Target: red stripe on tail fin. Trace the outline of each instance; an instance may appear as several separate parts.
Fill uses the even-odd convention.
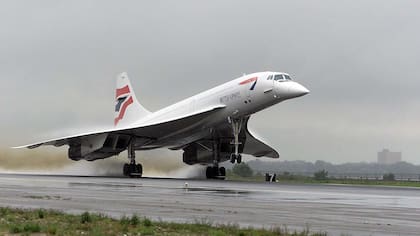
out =
[[[116,90],[116,98],[117,98],[122,95],[125,94],[130,93],[130,90],[127,84],[126,86],[125,86],[122,88]]]

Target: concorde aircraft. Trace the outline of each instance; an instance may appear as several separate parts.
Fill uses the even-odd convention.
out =
[[[57,147],[68,145],[68,157],[73,161],[83,160],[92,161],[117,155],[127,149],[129,162],[123,166],[123,175],[133,177],[142,177],[143,168],[141,164],[136,164],[135,155],[135,150],[147,150],[159,148],[168,148],[172,150],[183,150],[183,162],[189,165],[199,164],[207,165],[206,178],[225,179],[226,171],[224,167],[219,167],[219,163],[229,160],[233,163],[242,163],[242,153],[258,157],[280,158],[278,152],[257,138],[248,128],[248,122],[251,115],[257,112],[283,101],[308,94],[309,90],[291,79],[289,74],[278,72],[263,72],[248,74],[152,113],[142,106],[137,99],[127,73],[123,72],[117,78],[115,101],[115,111],[114,128],[100,131],[74,135],[23,146],[16,148],[35,148],[45,145],[52,145]]]

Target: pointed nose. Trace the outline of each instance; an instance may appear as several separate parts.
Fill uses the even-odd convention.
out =
[[[289,96],[294,98],[296,97],[300,97],[305,95],[309,93],[310,91],[306,88],[300,84],[295,82],[291,83],[290,83],[288,91]]]

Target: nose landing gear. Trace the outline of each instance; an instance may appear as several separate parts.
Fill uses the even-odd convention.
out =
[[[240,142],[239,141],[239,135],[242,127],[243,121],[243,119],[242,118],[236,119],[229,117],[228,122],[232,125],[232,129],[234,138],[233,142],[230,144],[234,145],[234,153],[231,154],[230,159],[231,163],[233,163],[237,162],[238,164],[242,162],[242,157],[240,153],[239,152],[239,145],[243,144]]]
[[[233,163],[237,162],[239,165],[242,161],[242,156],[243,155],[239,154],[232,153],[230,157],[230,162]]]

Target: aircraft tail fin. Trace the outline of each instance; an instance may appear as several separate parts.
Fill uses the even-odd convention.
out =
[[[119,74],[117,78],[116,86],[115,103],[116,101],[115,110],[115,114],[114,125],[121,127],[131,124],[140,119],[151,113],[141,105],[138,101],[135,94],[127,74],[128,73],[124,72]]]

